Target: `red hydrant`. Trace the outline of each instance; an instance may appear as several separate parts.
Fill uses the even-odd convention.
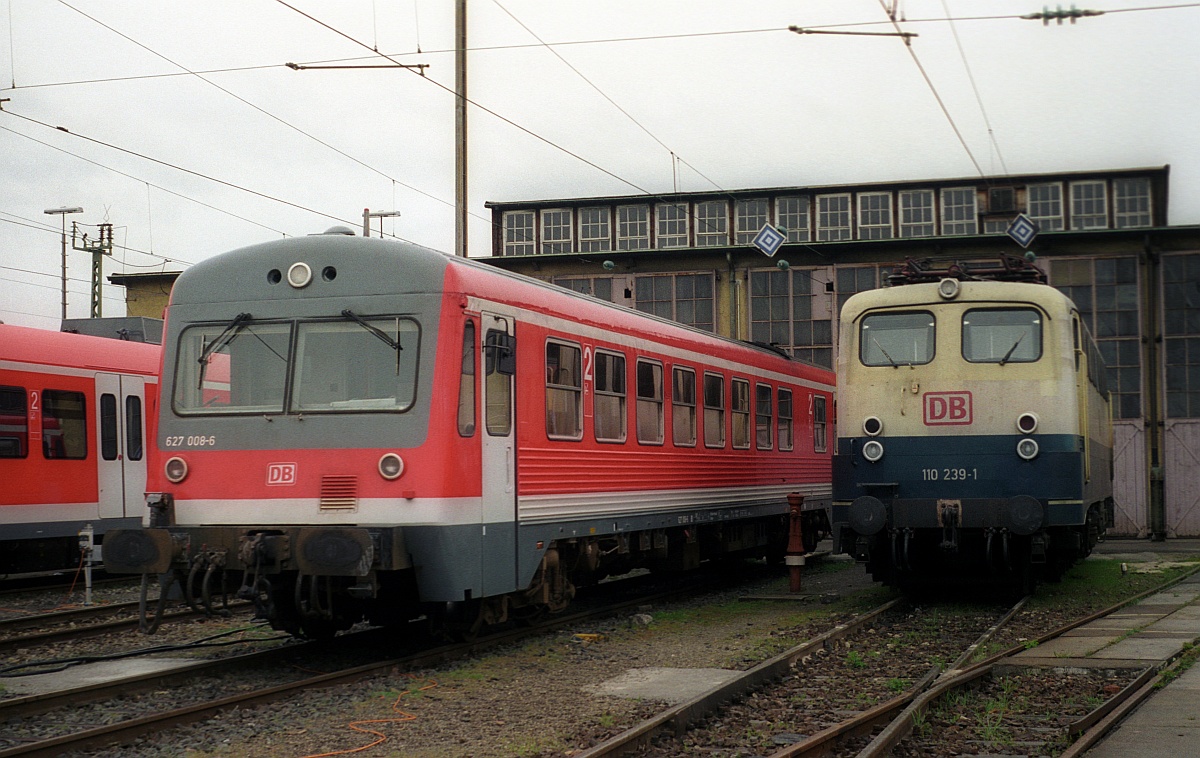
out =
[[[789,508],[789,539],[784,563],[789,567],[790,583],[790,592],[797,593],[801,591],[801,569],[805,563],[805,552],[802,531],[802,508],[804,500],[804,496],[798,493],[789,493],[787,497]]]

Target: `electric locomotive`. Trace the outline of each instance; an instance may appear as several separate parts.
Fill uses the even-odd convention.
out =
[[[804,495],[811,525],[823,524],[830,500],[832,373],[761,348],[722,338],[483,264],[404,243],[357,237],[334,229],[330,233],[251,246],[202,261],[179,276],[168,307],[157,445],[144,528],[112,535],[103,555],[109,572],[165,575],[178,580],[190,602],[210,608],[228,590],[253,601],[276,628],[307,637],[326,637],[363,619],[380,625],[424,617],[451,634],[472,635],[484,625],[563,610],[578,587],[640,567],[673,571],[725,556],[781,556],[786,546],[789,493]]]
[[[1074,303],[1045,283],[1044,273],[1027,261],[1006,256],[997,264],[956,264],[940,268],[910,260],[892,275],[889,287],[852,295],[841,310],[838,360],[839,414],[833,512],[835,550],[864,561],[876,580],[906,588],[968,583],[1028,591],[1038,579],[1057,579],[1069,565],[1089,554],[1112,516],[1111,422],[1104,364]]]
[[[157,345],[0,324],[0,578],[8,579],[78,568],[92,542],[103,543],[105,533],[113,527],[136,527],[143,520],[146,473],[147,405],[154,401],[160,352]]]

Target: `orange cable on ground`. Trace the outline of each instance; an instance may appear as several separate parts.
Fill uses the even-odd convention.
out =
[[[364,751],[388,741],[388,736],[374,729],[364,728],[365,725],[374,724],[402,723],[417,720],[417,715],[399,710],[400,701],[412,692],[421,692],[438,686],[436,680],[426,679],[427,684],[414,690],[406,689],[399,694],[392,705],[392,710],[399,715],[391,718],[351,721],[347,726],[352,730],[368,734],[375,735],[378,739],[371,743],[356,748],[309,755],[303,758],[328,758],[332,756],[348,755]],[[410,675],[405,675],[410,679],[414,680],[418,678]]]

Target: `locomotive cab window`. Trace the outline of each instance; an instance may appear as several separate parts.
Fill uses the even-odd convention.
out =
[[[582,396],[581,347],[551,341],[546,344],[546,435],[553,439],[566,439],[577,440],[582,438]]]
[[[173,406],[180,415],[198,415],[240,413],[282,413],[287,372],[291,329],[288,324],[251,322],[245,313],[228,323],[188,327],[181,333],[177,352]]]
[[[349,322],[322,322],[300,323],[297,334],[293,388],[292,410],[307,412],[404,411],[411,407],[415,398],[418,345],[418,325],[409,318],[386,318],[356,319]]]
[[[28,454],[28,414],[25,388],[20,387],[0,387],[0,458],[25,458]]]
[[[864,318],[860,330],[860,359],[865,366],[889,366],[893,367],[928,364],[933,360],[935,345],[935,320],[932,312],[877,313]]]
[[[474,320],[468,319],[464,324],[457,415],[457,425],[460,436],[469,437],[474,435],[476,426],[476,329]]]
[[[1042,352],[1042,315],[1036,310],[1029,308],[1009,309],[972,309],[964,313],[962,323],[962,355],[968,362],[1005,364],[1034,362],[1040,359]]]

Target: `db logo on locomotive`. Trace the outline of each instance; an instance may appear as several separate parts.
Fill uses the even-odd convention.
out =
[[[972,394],[966,391],[927,393],[923,396],[924,416],[924,425],[970,425],[972,421]]]

